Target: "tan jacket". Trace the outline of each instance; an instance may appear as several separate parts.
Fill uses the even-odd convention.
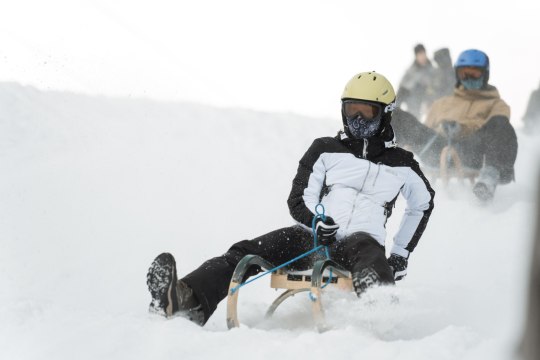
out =
[[[494,86],[488,85],[487,89],[481,90],[466,90],[461,86],[455,89],[453,95],[448,96],[441,98],[434,102],[427,116],[425,123],[428,127],[432,128],[441,133],[442,133],[441,123],[445,120],[450,120],[457,121],[462,127],[461,135],[466,135],[475,132],[480,128],[492,117],[497,115],[504,116],[510,119],[510,108],[505,101],[501,99],[498,91]]]

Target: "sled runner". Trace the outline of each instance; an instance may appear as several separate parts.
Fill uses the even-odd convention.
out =
[[[294,272],[281,268],[271,273],[271,287],[275,289],[286,289],[278,298],[277,297],[266,312],[266,317],[271,317],[280,304],[289,297],[301,292],[310,292],[309,296],[312,301],[312,311],[315,323],[319,331],[324,331],[326,328],[323,308],[321,299],[323,292],[323,288],[332,287],[348,291],[353,291],[352,280],[349,272],[343,269],[335,262],[329,259],[315,261],[313,269],[301,272]],[[254,266],[258,266],[264,270],[269,270],[274,269],[274,265],[260,257],[255,255],[246,255],[238,264],[234,272],[230,283],[227,301],[227,325],[229,329],[239,327],[240,323],[238,317],[237,307],[239,292],[248,271]]]
[[[475,179],[478,175],[479,171],[476,169],[472,169],[464,166],[457,151],[455,146],[456,140],[460,130],[460,125],[453,121],[445,121],[442,125],[444,132],[448,142],[446,146],[441,151],[438,169],[432,169],[428,170],[434,181],[438,178],[440,178],[445,186],[447,185],[451,178],[457,178],[458,180],[469,179],[472,185],[474,183]]]
[[[460,158],[456,150],[452,145],[448,145],[441,150],[440,161],[440,165],[437,173],[433,173],[434,176],[440,178],[443,182],[444,185],[447,185],[451,178],[458,178],[459,180],[468,179],[473,185],[475,179],[478,175],[479,171],[475,169],[473,169],[463,166]]]

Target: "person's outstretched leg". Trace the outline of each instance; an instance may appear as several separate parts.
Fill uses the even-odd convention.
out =
[[[422,123],[415,117],[412,114],[397,108],[394,112],[391,124],[396,136],[396,140],[398,145],[408,149],[421,159],[427,166],[438,167],[440,162],[440,154],[442,150],[447,144],[447,140],[435,131]]]
[[[352,275],[355,292],[359,296],[372,286],[388,284],[394,284],[394,279],[393,272],[387,261],[384,247],[381,245],[367,233],[359,232],[351,235],[339,241],[333,252],[332,257],[335,261],[344,266]]]
[[[518,145],[515,130],[505,117],[494,117],[480,129],[481,131],[482,141],[484,145],[485,161],[485,166],[492,166],[498,170],[500,174],[499,184],[506,184],[514,180],[514,166],[517,156]]]
[[[480,168],[480,173],[473,189],[476,196],[483,201],[487,201],[492,199],[496,188],[498,184],[506,184],[514,180],[514,164],[516,160],[518,147],[516,134],[514,129],[506,117],[496,116],[491,119],[477,131],[459,142],[459,146],[460,156],[464,161],[466,165],[475,168]]]
[[[201,325],[204,324],[204,315],[202,307],[191,289],[183,282],[177,280],[176,262],[173,256],[169,253],[161,253],[152,263],[147,274],[147,285],[152,298],[149,308],[150,312],[169,317],[175,314],[180,314],[194,322]]]
[[[226,297],[230,281],[237,264],[243,257],[249,254],[257,255],[276,265],[281,264],[313,248],[312,236],[310,231],[298,226],[294,226],[277,230],[254,239],[241,241],[235,244],[224,254],[206,261],[198,268],[177,282],[176,290],[176,300],[170,300],[180,302],[182,298],[190,307],[189,312],[193,313],[193,309],[197,310],[200,316],[188,314],[190,319],[202,325],[207,321],[221,300]],[[179,306],[173,306],[173,312],[186,310]],[[252,276],[257,273],[259,269],[253,269]]]

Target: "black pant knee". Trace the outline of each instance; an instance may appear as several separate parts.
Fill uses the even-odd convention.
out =
[[[336,252],[335,259],[344,266],[352,273],[359,272],[366,268],[372,268],[379,276],[381,283],[394,283],[393,273],[388,264],[385,253],[385,248],[372,237],[368,234],[359,232],[351,235],[341,240]]]

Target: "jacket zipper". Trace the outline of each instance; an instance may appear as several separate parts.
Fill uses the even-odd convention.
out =
[[[353,215],[356,208],[357,199],[364,187],[366,181],[369,174],[371,162],[368,162],[368,170],[365,178],[362,185],[361,189],[356,194],[354,201],[353,206],[350,213],[349,219],[346,226],[345,231],[346,232],[347,232],[352,221]],[[368,151],[367,152],[368,145],[369,143],[367,138],[363,139],[364,144],[362,154],[363,159],[367,159]],[[377,177],[379,172],[378,170],[375,179],[375,181]],[[380,168],[380,162],[379,164],[379,170]]]
[[[372,162],[368,161],[368,169],[366,175],[362,184],[361,188],[356,194],[350,214],[349,219],[346,226],[345,231],[348,231],[350,225],[352,221],[353,215],[356,207],[357,199],[359,195],[363,189],[370,172],[371,163]],[[366,158],[368,153],[367,151],[368,141],[365,137],[364,140],[363,154],[362,155],[365,160]],[[378,171],[377,174],[378,176]]]
[[[367,159],[368,151],[367,152],[368,143],[368,139],[366,138],[362,139],[364,140],[364,144],[362,157],[365,159]]]

